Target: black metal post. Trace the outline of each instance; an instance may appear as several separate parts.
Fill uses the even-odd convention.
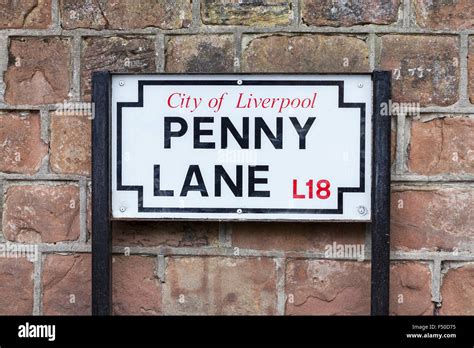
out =
[[[111,77],[109,72],[94,72],[92,79],[92,100],[95,109],[92,125],[92,315],[110,315],[112,303],[111,297],[112,293],[111,258],[111,247],[110,192],[109,162],[110,132],[109,128],[110,112],[110,95],[111,91],[110,84]]]
[[[390,261],[390,156],[391,121],[390,112],[386,115],[381,114],[382,106],[385,104],[387,111],[391,94],[391,73],[388,71],[377,71],[373,72],[374,90],[373,133],[373,163],[372,192],[372,216],[371,235],[372,239],[371,252],[371,315],[377,316],[384,315],[389,315],[389,283]]]

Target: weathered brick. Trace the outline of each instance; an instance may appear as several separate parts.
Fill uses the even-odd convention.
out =
[[[113,261],[113,312],[117,315],[156,315],[161,313],[161,284],[154,274],[155,262],[155,258],[151,257],[133,256],[114,256]]]
[[[446,274],[443,276],[441,289],[442,301],[442,305],[440,310],[440,314],[445,315],[474,315],[474,263],[468,263],[470,264],[458,265],[448,270]]]
[[[458,38],[450,36],[425,36],[403,35],[384,35],[382,39],[381,49],[380,68],[392,71],[392,95],[395,102],[420,103],[421,106],[428,106],[432,105],[445,106],[456,103],[459,96],[459,43]]]
[[[221,25],[242,25],[263,26],[286,25],[290,24],[292,12],[290,1],[278,0],[248,0],[243,2],[240,0],[204,0],[201,4],[201,16],[204,24]]]
[[[125,36],[121,37],[88,37],[84,39],[82,51],[82,62],[81,75],[82,95],[84,100],[89,100],[91,92],[91,75],[93,71],[106,70],[113,72],[150,72],[148,73],[156,72],[155,57],[155,47],[153,38],[149,37],[142,37]]]
[[[33,315],[33,264],[25,258],[0,258],[0,315]]]
[[[415,262],[397,262],[391,264],[390,281],[390,315],[433,315],[434,305],[431,299],[431,273],[428,264],[424,264]]]
[[[191,6],[191,1],[187,0],[162,0],[158,1],[140,0],[60,0],[61,22],[63,28],[68,29],[82,28],[103,29],[140,29],[150,27],[157,27],[163,29],[175,29],[187,27],[190,25],[192,19]]]
[[[414,121],[412,122],[408,164],[411,171],[419,174],[428,175],[451,173],[459,174],[464,173],[474,174],[474,119],[459,117],[452,118],[436,119],[428,122]]]
[[[218,236],[219,226],[217,222],[156,222],[134,221],[116,221],[113,225],[113,241],[114,245],[132,246],[156,246],[160,245],[174,247],[193,247],[214,246],[218,245],[219,238]]]
[[[163,308],[165,314],[182,315],[190,314],[197,315],[215,314],[226,315],[234,314],[243,315],[268,315],[275,314],[276,308],[276,274],[274,261],[269,258],[236,258],[214,257],[173,257],[168,260],[163,288]]]
[[[233,37],[230,35],[179,35],[170,37],[167,43],[166,56],[166,72],[173,72],[177,73],[192,72],[208,73],[233,72],[234,57],[233,44]]]
[[[368,315],[370,311],[370,266],[368,262],[320,260],[297,260],[287,260],[286,273],[286,314],[291,315]]]
[[[232,223],[232,245],[241,248],[263,250],[307,251],[317,251],[324,252],[326,247],[334,242],[341,244],[364,244],[365,232],[365,224],[327,223],[276,223],[241,222],[237,223]]]
[[[323,72],[369,72],[369,56],[367,44],[364,40],[355,37],[336,35],[338,36],[314,35],[272,35],[270,36],[262,36],[251,39],[243,53],[243,71],[248,72],[310,72],[314,73]]]
[[[375,1],[366,0],[352,1],[314,0],[303,0],[301,4],[302,18],[304,24],[318,26],[335,26],[333,27],[372,24],[389,24],[394,23],[397,21],[401,0]]]
[[[89,118],[84,116],[59,116],[53,114],[51,120],[50,165],[53,172],[65,174],[72,174],[89,175],[91,164],[91,122]]]
[[[20,1],[0,0],[0,29],[18,29],[22,28],[27,29],[43,29],[48,28],[51,24],[51,0],[24,0]]]
[[[79,236],[79,190],[77,186],[71,185],[61,185],[51,186],[39,185],[24,185],[12,186],[7,190],[3,214],[3,231],[7,240],[11,241],[29,243],[53,243],[63,241],[77,240]]]
[[[70,86],[70,43],[69,39],[53,37],[41,38],[30,37],[28,38],[14,38],[10,40],[8,68],[5,74],[6,91],[5,94],[5,102],[12,104],[42,104],[59,103],[69,98]]]
[[[444,188],[436,190],[406,190],[392,193],[391,224],[391,236],[392,248],[400,250],[419,250],[423,249],[449,251],[474,251],[474,245],[474,208],[474,191],[466,189]]]
[[[48,151],[48,147],[41,139],[41,132],[40,117],[38,113],[22,114],[15,112],[9,113],[0,113],[0,172],[32,174],[39,170],[42,160]]]
[[[474,103],[474,37],[469,38],[468,59],[468,71],[469,89],[469,93],[470,101],[473,105]]]
[[[370,310],[370,262],[356,262],[325,260],[291,260],[287,262],[286,291],[287,298],[286,307],[286,314],[293,315],[367,315]],[[433,305],[431,301],[431,275],[428,265],[411,262],[398,262],[391,265],[390,298],[391,315],[428,315],[433,314]]]
[[[441,1],[425,0],[417,0],[412,2],[418,26],[423,28],[438,29],[448,29],[457,30],[474,28],[474,8],[472,0]]]
[[[52,254],[45,257],[42,276],[43,302],[43,315],[91,315],[91,256],[87,254],[63,255]]]

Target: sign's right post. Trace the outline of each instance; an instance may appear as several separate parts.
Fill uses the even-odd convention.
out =
[[[373,166],[372,189],[372,212],[371,237],[371,316],[389,315],[389,285],[390,263],[390,198],[391,136],[391,113],[381,113],[383,106],[387,111],[391,94],[391,71],[374,71],[373,76],[374,89],[373,108]]]

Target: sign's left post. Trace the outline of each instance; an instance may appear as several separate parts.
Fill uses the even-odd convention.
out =
[[[92,81],[92,102],[94,106],[92,125],[92,315],[110,315],[112,306],[112,236],[110,214],[110,204],[111,200],[110,193],[110,131],[111,75],[108,71],[93,72]]]

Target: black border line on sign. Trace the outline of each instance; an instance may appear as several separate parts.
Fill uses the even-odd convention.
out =
[[[340,80],[273,80],[241,80],[241,85],[257,86],[268,85],[275,85],[284,86],[299,85],[338,86],[338,108],[360,108],[360,178],[359,187],[342,187],[338,188],[337,209],[300,209],[272,208],[191,208],[169,207],[144,207],[143,202],[143,186],[138,186],[122,185],[122,109],[143,107],[144,99],[144,86],[175,85],[237,85],[237,80],[138,80],[138,102],[117,102],[117,191],[138,191],[138,212],[147,213],[236,213],[237,209],[240,209],[241,214],[265,214],[269,213],[284,214],[343,214],[343,194],[346,192],[352,193],[365,192],[365,147],[366,103],[344,103],[344,81]]]

